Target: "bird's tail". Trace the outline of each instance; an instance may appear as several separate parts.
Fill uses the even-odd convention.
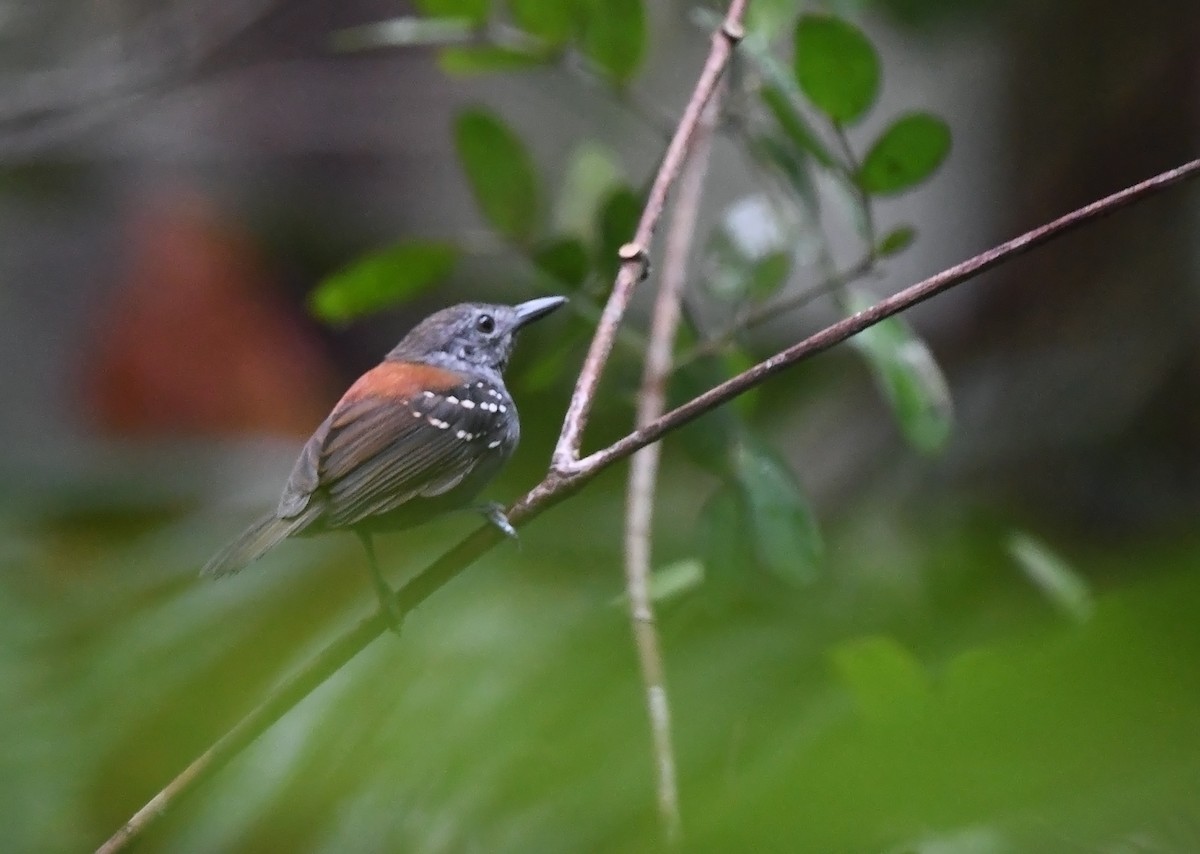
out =
[[[270,514],[258,520],[208,561],[201,571],[201,576],[218,577],[234,573],[256,560],[282,540],[306,527],[313,519],[313,514],[306,512],[290,518],[281,518],[274,514]]]

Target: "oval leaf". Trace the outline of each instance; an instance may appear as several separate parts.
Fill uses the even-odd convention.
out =
[[[644,57],[646,42],[646,18],[641,0],[587,0],[583,6],[584,22],[581,48],[583,53],[620,85],[634,76]]]
[[[951,147],[951,134],[948,126],[942,119],[927,113],[914,113],[901,118],[891,125],[875,143],[863,161],[858,180],[863,189],[874,194],[891,194],[907,190],[929,177],[943,162]]]
[[[865,356],[878,385],[891,405],[903,434],[910,444],[922,452],[931,453],[941,449],[949,437],[953,426],[953,406],[948,384],[928,347],[900,317],[891,317],[867,329],[850,339],[852,346]],[[871,306],[872,300],[864,293],[852,292],[845,307],[852,313]]]
[[[876,100],[880,83],[880,63],[873,45],[857,27],[842,19],[824,15],[804,15],[798,21],[795,34],[795,73],[798,84],[814,106],[839,123],[851,122],[861,117]]]
[[[573,34],[577,25],[578,5],[577,0],[508,0],[508,6],[514,21],[522,30],[544,41],[547,45],[560,46],[569,40]]]
[[[473,109],[460,114],[455,124],[455,137],[458,154],[477,203],[485,218],[497,232],[515,242],[524,243],[532,237],[537,217],[537,181],[532,162],[522,142],[498,117],[482,109]]]
[[[448,243],[414,242],[403,244],[369,255],[323,281],[309,296],[310,310],[318,317],[329,322],[342,322],[410,299],[449,276],[458,256],[458,250]]]
[[[882,258],[900,253],[914,242],[916,235],[915,229],[910,226],[899,226],[888,233],[879,240],[876,251]]]
[[[817,566],[823,547],[817,525],[795,476],[785,463],[763,444],[746,439],[736,445],[733,457],[734,473],[739,490],[745,500],[754,553],[759,565],[780,579],[798,585],[811,583],[817,577]]]

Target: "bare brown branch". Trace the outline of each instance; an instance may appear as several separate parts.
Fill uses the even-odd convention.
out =
[[[882,300],[874,305],[830,326],[769,358],[670,412],[646,427],[579,461],[576,465],[578,471],[588,473],[627,456],[671,431],[721,405],[801,360],[826,350],[886,318],[901,312],[1089,222],[1103,217],[1176,184],[1200,174],[1199,158],[1101,199],[979,254]]]
[[[682,840],[682,823],[677,786],[669,697],[666,685],[664,660],[657,631],[650,586],[652,559],[652,525],[661,445],[656,443],[642,449],[632,457],[628,484],[625,541],[626,586],[634,638],[639,658],[651,729],[657,777],[656,786],[659,810],[668,845],[675,846]],[[683,172],[665,243],[662,277],[652,317],[641,385],[637,399],[636,426],[644,426],[662,415],[666,407],[666,387],[672,368],[673,349],[681,314],[681,302],[706,174],[711,140],[716,124],[722,94],[719,89],[707,106],[695,137],[695,144]]]
[[[702,114],[728,64],[734,48],[743,35],[742,21],[747,0],[731,0],[724,22],[713,35],[711,50],[653,182],[632,240],[622,248],[620,269],[587,354],[571,398],[552,460],[552,468],[560,473],[568,473],[576,467],[582,438],[603,370],[610,356],[617,332],[637,284],[644,278],[651,243],[672,186],[676,181],[686,159]]]

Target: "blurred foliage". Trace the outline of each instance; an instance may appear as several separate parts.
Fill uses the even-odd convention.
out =
[[[501,235],[520,244],[530,240],[538,223],[538,194],[537,177],[532,162],[519,137],[498,117],[483,109],[471,109],[460,114],[455,127],[456,148],[466,176],[482,213],[492,227]]]
[[[1193,796],[1200,772],[1193,730],[1199,692],[1200,623],[1194,619],[1200,542],[1160,551],[1067,547],[1080,571],[1099,580],[1136,561],[1140,577],[1095,591],[1088,617],[1063,621],[1006,555],[1004,521],[933,508],[884,520],[870,506],[830,530],[826,579],[797,597],[767,591],[752,601],[694,581],[698,569],[686,563],[667,587],[660,627],[666,644],[689,847],[699,850],[930,851],[1115,851],[1123,840],[1153,841],[1163,851],[1187,851],[1199,842]],[[620,484],[612,482],[564,506],[523,534],[522,549],[501,548],[408,620],[401,639],[384,636],[155,828],[143,850],[654,850],[657,846],[644,715],[624,611],[611,606],[621,587],[609,532],[588,520],[619,517]],[[9,850],[77,850],[94,844],[215,737],[270,684],[372,603],[353,538],[290,545],[235,581],[207,586],[161,572],[212,539],[211,520],[189,516],[165,524],[111,511],[98,518],[77,502],[71,514],[46,517],[3,541],[0,717],[6,733],[0,805]],[[432,555],[443,530],[380,540],[386,564],[409,571]]]
[[[617,84],[627,83],[636,73],[642,63],[647,47],[646,17],[642,0],[582,0],[580,6],[584,10],[581,46],[583,53],[610,77]]]

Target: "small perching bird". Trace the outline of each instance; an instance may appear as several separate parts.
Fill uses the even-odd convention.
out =
[[[375,367],[354,382],[302,449],[275,510],[259,520],[206,564],[201,575],[221,576],[236,572],[289,536],[305,536],[338,529],[354,530],[366,549],[374,585],[382,603],[390,612],[393,597],[379,570],[372,543],[373,532],[409,528],[449,511],[467,507],[513,453],[520,435],[516,409],[502,377],[519,329],[565,304],[566,298],[556,296],[535,299],[513,306],[467,303],[444,309],[423,320]],[[509,536],[516,534],[498,505],[488,504],[478,508]]]

